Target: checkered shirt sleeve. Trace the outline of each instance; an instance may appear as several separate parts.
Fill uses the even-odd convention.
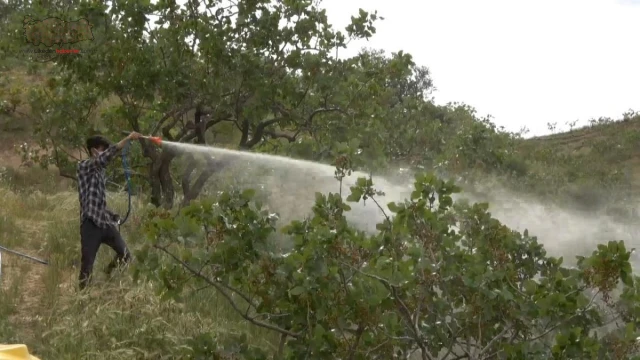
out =
[[[80,209],[81,222],[87,219],[93,220],[98,227],[105,228],[117,225],[117,215],[107,209],[106,198],[106,180],[105,171],[108,164],[117,154],[118,148],[114,145],[110,145],[106,150],[96,157],[89,158],[79,162],[77,168],[77,177],[79,193]]]

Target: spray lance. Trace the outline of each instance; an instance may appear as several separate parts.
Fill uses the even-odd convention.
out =
[[[46,261],[26,254],[1,246],[0,247],[0,282],[2,282],[2,254],[3,252],[8,253],[22,257],[44,265],[48,265],[50,264]]]
[[[162,145],[162,139],[161,137],[151,136],[144,136],[144,135],[140,137],[143,139],[148,140],[155,144],[155,145],[160,146]],[[125,135],[129,135],[131,132],[122,130],[121,133]]]

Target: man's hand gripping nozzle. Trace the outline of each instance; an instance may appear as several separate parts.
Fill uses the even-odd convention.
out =
[[[161,137],[151,136],[141,136],[142,139],[145,139],[150,141],[156,145],[158,146],[162,146],[162,139]],[[123,134],[128,135],[130,134],[130,132],[124,131],[122,131]]]

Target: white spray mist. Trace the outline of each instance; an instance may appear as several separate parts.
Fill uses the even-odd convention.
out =
[[[598,243],[605,243],[611,240],[624,240],[629,249],[638,246],[636,235],[640,231],[638,224],[624,224],[611,217],[599,213],[589,214],[544,204],[532,197],[514,193],[494,185],[481,189],[483,201],[489,202],[492,215],[511,228],[521,232],[528,228],[530,235],[537,236],[551,256],[564,256],[568,264],[573,263],[576,255],[586,255],[593,251]],[[308,215],[315,199],[315,193],[340,192],[339,183],[334,177],[335,167],[318,163],[279,156],[189,144],[163,142],[163,146],[177,147],[181,150],[213,157],[229,165],[224,170],[242,173],[242,186],[261,189],[269,192],[269,203],[280,215],[282,224]],[[386,194],[377,201],[389,215],[386,204],[390,202],[400,202],[409,197],[413,189],[413,178],[408,176],[404,182],[392,181],[373,175],[374,187]],[[383,220],[383,214],[373,202],[350,204],[353,210],[345,216],[353,225],[363,230],[375,231],[375,225]],[[342,194],[346,198],[358,177],[369,177],[367,173],[355,172],[343,180]],[[465,197],[474,203],[480,199],[472,194],[464,193],[456,198]],[[640,259],[633,257],[634,268]]]

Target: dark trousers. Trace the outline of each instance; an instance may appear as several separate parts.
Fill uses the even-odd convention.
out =
[[[84,289],[87,285],[89,281],[97,253],[100,247],[103,243],[112,248],[117,253],[113,260],[109,265],[107,271],[109,274],[117,265],[128,263],[131,258],[130,252],[127,248],[126,244],[117,228],[114,226],[104,229],[99,227],[92,221],[87,219],[82,222],[81,229],[81,266],[79,278],[79,285],[80,289]]]

